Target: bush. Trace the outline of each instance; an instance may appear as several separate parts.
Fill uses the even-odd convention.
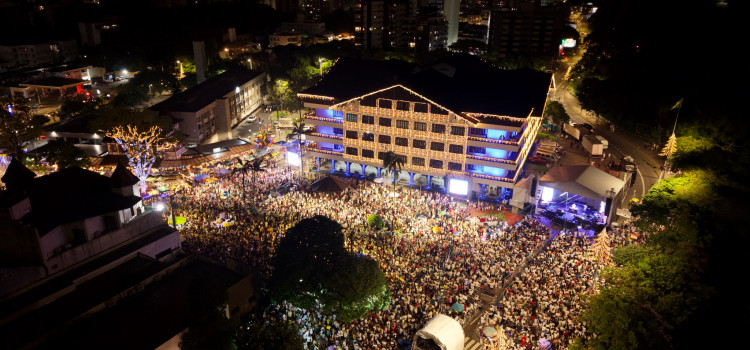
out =
[[[375,230],[379,230],[383,228],[384,222],[382,216],[381,216],[377,214],[372,214],[367,217],[367,222],[369,226]]]

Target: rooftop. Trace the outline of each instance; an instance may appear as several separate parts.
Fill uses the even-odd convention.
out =
[[[139,202],[142,198],[131,196],[123,196],[112,192],[110,178],[93,172],[76,167],[71,167],[43,176],[34,178],[28,187],[29,198],[33,210],[23,218],[24,222],[36,227],[40,236],[44,235],[54,228],[60,225],[128,208]]]
[[[161,112],[195,112],[205,107],[233,91],[238,87],[259,76],[264,73],[256,71],[251,71],[242,67],[237,67],[211,78],[202,83],[175,95],[151,107],[150,110]]]
[[[35,79],[19,84],[21,86],[36,86],[52,88],[63,88],[70,87],[87,83],[88,81],[84,80],[68,78],[58,77],[45,77],[41,78]]]
[[[534,110],[539,116],[544,107],[551,82],[551,74],[527,69],[517,70],[504,70],[471,55],[455,55],[441,59],[425,67],[397,60],[379,61],[348,58],[340,58],[318,84],[305,90],[301,94],[332,97],[338,103],[373,92],[391,87],[398,84],[458,114],[465,113],[474,113],[525,118]]]

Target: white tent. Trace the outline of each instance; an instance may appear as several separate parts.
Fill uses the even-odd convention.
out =
[[[413,345],[413,350],[430,349],[434,349],[434,344],[443,350],[463,350],[464,346],[464,333],[460,324],[452,318],[446,315],[438,314],[431,320],[420,330],[416,333]]]
[[[540,186],[549,187],[557,190],[561,192],[566,192],[599,201],[602,201],[609,197],[608,191],[614,189],[614,195],[618,194],[624,185],[623,181],[595,167],[588,165],[575,165],[577,166],[554,167],[550,171],[540,178]]]

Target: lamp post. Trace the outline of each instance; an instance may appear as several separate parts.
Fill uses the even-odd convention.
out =
[[[322,66],[323,59],[319,57],[318,61],[319,61],[320,76],[322,76],[323,75]]]
[[[248,58],[247,61],[249,63],[249,67],[251,71],[253,69],[253,65],[252,60],[251,58]]]

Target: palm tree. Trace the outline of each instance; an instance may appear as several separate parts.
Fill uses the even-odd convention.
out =
[[[287,140],[293,139],[296,135],[298,141],[300,162],[300,172],[301,176],[304,176],[303,150],[303,146],[301,142],[301,136],[313,133],[314,129],[306,129],[306,124],[304,123],[304,119],[301,117],[295,121],[293,131],[287,136]]]
[[[392,183],[395,187],[395,180],[401,170],[402,166],[404,166],[404,160],[400,156],[396,154],[392,151],[389,151],[385,153],[383,160],[383,168],[392,174]]]
[[[249,172],[253,173],[262,172],[266,171],[262,164],[265,160],[265,156],[261,156],[256,158],[251,161],[247,161],[243,162],[241,158],[236,158],[239,165],[240,163],[240,168],[236,168],[235,171],[241,174],[243,179],[242,187],[243,191],[243,204],[246,198],[245,184],[246,180],[246,176]]]

